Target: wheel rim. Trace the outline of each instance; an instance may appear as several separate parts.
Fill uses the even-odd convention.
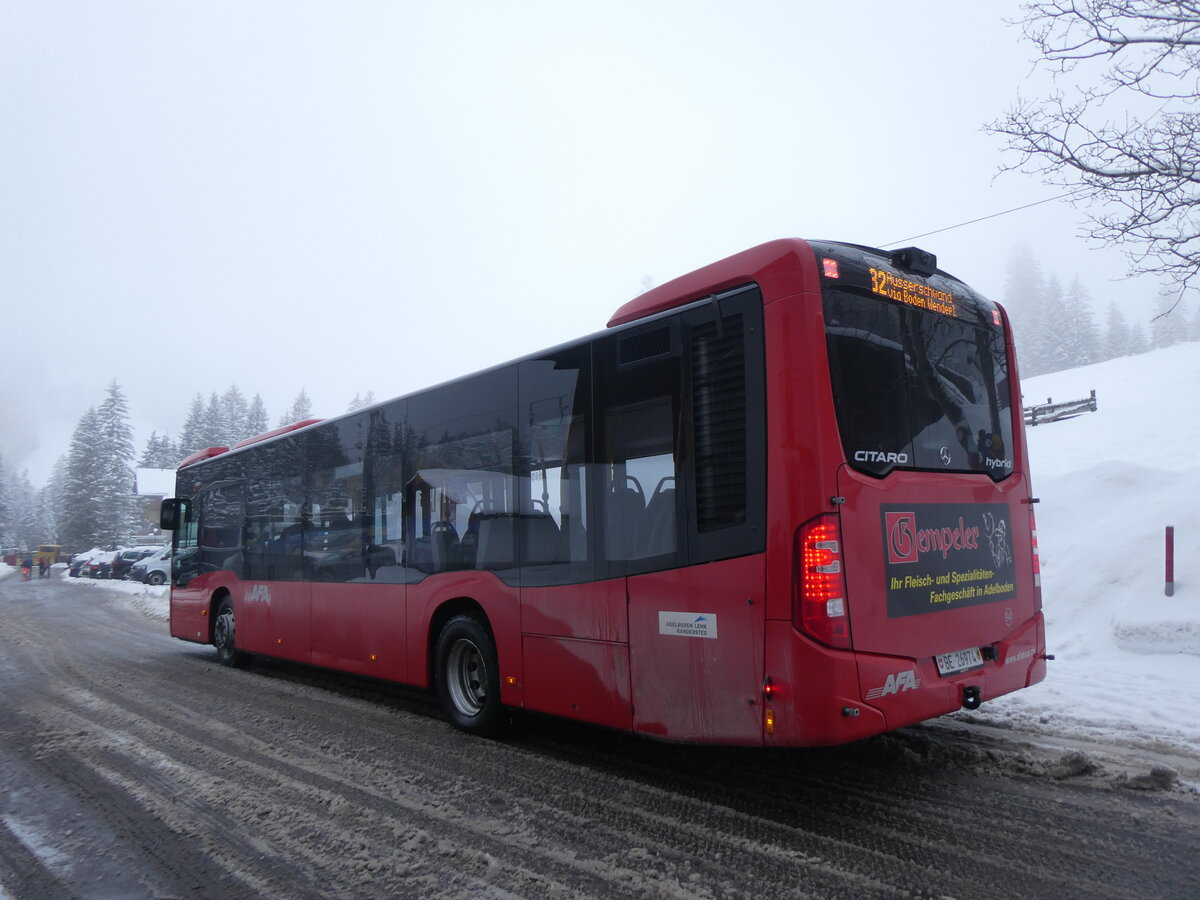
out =
[[[487,671],[484,659],[479,649],[471,640],[459,639],[454,643],[449,652],[447,660],[447,685],[453,705],[464,714],[470,716],[476,715],[483,709],[488,697]]]
[[[221,653],[228,653],[233,651],[234,645],[235,621],[232,611],[226,607],[218,616],[214,624],[214,644]]]

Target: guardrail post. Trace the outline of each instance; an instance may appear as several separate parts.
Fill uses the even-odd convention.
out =
[[[1173,526],[1166,526],[1165,535],[1165,595],[1169,597],[1174,595],[1174,574],[1173,570],[1174,554],[1174,530]]]

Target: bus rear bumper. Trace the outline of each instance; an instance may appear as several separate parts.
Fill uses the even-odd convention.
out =
[[[797,633],[789,622],[767,621],[767,666],[774,690],[769,703],[769,727],[764,729],[764,744],[778,746],[823,746],[854,741],[957,711],[976,697],[982,703],[1045,679],[1045,631],[1041,612],[989,646],[982,666],[942,676],[933,657],[918,659],[836,650],[818,645]]]
[[[998,640],[980,647],[983,658],[982,664],[959,671],[942,674],[933,656],[916,659],[865,654],[858,654],[857,663],[862,688],[861,701],[884,714],[887,730],[903,727],[964,708],[975,709],[983,702],[1022,689],[1045,678],[1045,654],[1044,619],[1039,611],[1031,618]]]

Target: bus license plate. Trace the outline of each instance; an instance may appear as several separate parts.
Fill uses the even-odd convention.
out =
[[[935,661],[940,675],[955,674],[984,666],[982,655],[978,647],[965,649],[935,656]]]

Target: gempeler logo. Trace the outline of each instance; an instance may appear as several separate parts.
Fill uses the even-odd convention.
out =
[[[885,520],[888,550],[888,559],[890,564],[914,563],[918,561],[918,551],[915,530],[915,512],[885,512]]]
[[[918,562],[921,553],[939,553],[944,561],[953,552],[977,550],[980,532],[979,526],[967,526],[961,514],[955,527],[946,526],[922,529],[917,528],[915,511],[904,511],[892,512],[884,511],[885,527],[887,532],[888,562],[893,565]]]

